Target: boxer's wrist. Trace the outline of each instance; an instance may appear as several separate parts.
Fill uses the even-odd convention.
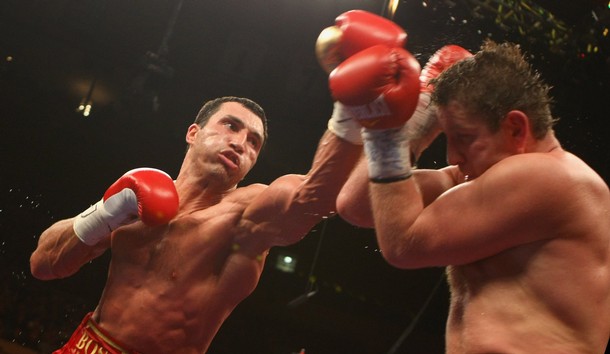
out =
[[[81,241],[87,245],[92,246],[98,243],[105,238],[109,236],[112,231],[105,220],[107,217],[107,213],[105,210],[103,200],[100,200],[75,217],[73,224],[73,229],[76,235]]]
[[[371,182],[380,183],[388,183],[406,179],[412,176],[409,145],[409,141],[404,127],[389,129],[377,130],[362,128],[362,135],[364,146],[364,150],[367,158],[369,178]]]
[[[73,224],[73,229],[77,237],[84,243],[91,246],[110,236],[111,232],[121,226],[128,224],[137,220],[138,214],[138,203],[135,193],[130,189],[126,188],[104,200],[102,199],[90,207],[76,217]]]
[[[328,130],[330,131],[340,138],[358,146],[363,144],[361,134],[361,125],[353,119],[344,105],[337,101],[334,104],[333,114],[328,122]]]

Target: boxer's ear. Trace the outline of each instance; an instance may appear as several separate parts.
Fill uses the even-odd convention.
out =
[[[188,144],[192,144],[194,142],[196,134],[201,128],[196,124],[191,124],[188,129],[186,135],[185,140]]]
[[[504,136],[517,152],[521,153],[525,152],[527,142],[532,136],[529,117],[523,112],[518,110],[515,110],[508,112],[500,124],[500,129],[504,132]]]

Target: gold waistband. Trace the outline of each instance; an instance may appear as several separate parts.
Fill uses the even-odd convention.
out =
[[[124,348],[108,335],[101,330],[98,326],[96,322],[89,318],[85,327],[93,332],[97,336],[105,343],[101,343],[112,347],[113,349],[122,354],[132,354],[136,352],[128,350]]]

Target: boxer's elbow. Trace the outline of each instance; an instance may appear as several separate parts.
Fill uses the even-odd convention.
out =
[[[40,280],[51,280],[65,278],[75,273],[76,272],[61,267],[59,263],[50,255],[43,251],[37,250],[32,253],[30,260],[30,271],[33,277]]]
[[[394,250],[387,248],[384,250],[382,247],[381,252],[382,256],[387,263],[395,268],[402,269],[411,269],[422,268],[411,258],[407,257],[404,255],[394,251]]]
[[[51,280],[57,278],[57,277],[49,266],[49,263],[41,253],[43,253],[37,250],[33,252],[30,258],[30,271],[33,277],[40,280]]]
[[[421,260],[417,256],[409,255],[399,252],[394,248],[381,247],[381,254],[384,259],[387,263],[395,268],[402,269],[417,269],[425,267]]]
[[[399,269],[417,269],[441,266],[442,261],[434,253],[427,249],[424,243],[418,241],[412,237],[395,233],[391,231],[378,229],[376,234],[380,248],[381,254],[385,261],[392,266]]]
[[[364,202],[360,202],[354,201],[350,193],[343,190],[338,196],[336,202],[336,209],[339,216],[344,220],[352,225],[364,228],[374,228],[372,213],[369,206],[368,200]]]

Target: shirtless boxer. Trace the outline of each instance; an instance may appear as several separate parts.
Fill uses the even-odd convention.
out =
[[[236,187],[254,164],[266,137],[265,115],[261,108],[250,100],[228,97],[206,103],[186,133],[187,152],[175,183],[161,171],[149,169],[130,171],[109,188],[103,199],[77,217],[57,222],[41,235],[38,246],[31,257],[31,273],[42,280],[71,276],[83,265],[111,248],[112,254],[106,285],[97,307],[82,323],[70,340],[58,353],[137,352],[151,354],[176,353],[204,353],[223,322],[235,307],[256,288],[269,248],[299,242],[324,216],[334,211],[337,195],[361,153],[361,147],[346,141],[335,113],[329,124],[332,131],[323,134],[310,171],[305,175],[288,175],[280,177],[269,185],[254,184],[243,187]],[[387,35],[400,43],[404,36],[401,31],[375,18],[358,13],[344,15],[342,32],[348,34],[362,26],[374,25],[380,27],[368,35],[336,38],[334,45],[355,48],[369,46],[367,39],[380,35]],[[411,101],[408,90],[395,97]],[[419,66],[405,68],[419,74]],[[351,43],[362,39],[364,44]]]
[[[562,148],[552,129],[555,119],[551,116],[549,90],[525,60],[518,46],[487,41],[473,58],[460,61],[431,82],[435,88],[431,99],[437,105],[439,122],[447,140],[447,161],[450,166],[439,170],[410,170],[409,155],[397,151],[408,137],[391,131],[363,132],[369,164],[356,169],[338,199],[338,212],[356,224],[371,225],[370,214],[360,209],[358,202],[367,197],[365,188],[349,188],[365,185],[368,174],[373,219],[382,254],[389,263],[400,268],[446,267],[451,294],[449,315],[446,327],[446,353],[604,353],[610,334],[610,195],[607,184],[585,162]],[[400,156],[400,163],[388,164],[388,156]],[[386,138],[382,145],[378,137]]]

